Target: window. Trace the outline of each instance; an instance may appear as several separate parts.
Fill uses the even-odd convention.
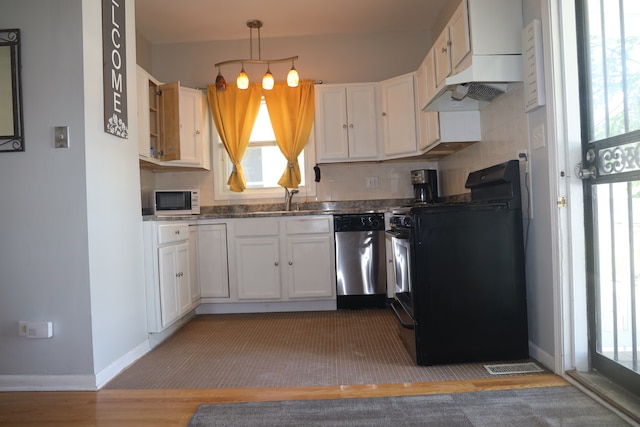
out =
[[[284,193],[278,182],[287,166],[287,161],[277,145],[266,104],[263,97],[258,114],[250,139],[249,144],[241,162],[245,176],[247,187],[244,192],[240,193],[231,192],[226,184],[233,166],[219,137],[214,152],[215,158],[220,159],[222,167],[216,168],[215,198],[220,200],[237,199],[255,199],[281,197]],[[300,192],[309,195],[315,195],[315,186],[308,186],[307,167],[307,162],[312,164],[314,155],[312,140],[302,152],[298,159],[302,178],[299,188]]]

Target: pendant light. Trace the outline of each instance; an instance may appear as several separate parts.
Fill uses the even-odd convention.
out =
[[[243,64],[240,72],[237,77],[237,85],[239,89],[247,89],[249,85],[249,78],[247,74],[244,69],[244,64]]]
[[[292,67],[288,73],[287,78],[287,85],[290,87],[297,87],[299,83],[299,76],[297,71],[292,60]]]
[[[246,24],[250,31],[250,59],[239,59],[220,62],[214,65],[218,68],[218,76],[216,79],[216,91],[222,91],[226,90],[226,82],[220,71],[222,65],[242,63],[241,70],[236,79],[237,85],[239,89],[247,89],[249,86],[249,77],[244,68],[245,64],[267,64],[267,70],[263,77],[262,86],[264,90],[270,90],[273,88],[275,81],[270,69],[270,63],[278,63],[291,62],[292,66],[287,76],[287,85],[290,87],[297,87],[299,83],[299,76],[294,64],[294,61],[298,59],[298,55],[288,58],[263,60],[261,57],[261,38],[260,29],[264,24],[259,20],[252,19],[247,21]],[[258,54],[258,58],[254,60],[253,51],[253,29],[257,30]]]
[[[262,86],[264,90],[272,90],[274,86],[274,78],[271,72],[270,71],[269,64],[267,70],[267,71],[263,77],[262,82]]]
[[[226,90],[226,81],[222,75],[220,71],[220,69],[218,66],[218,74],[216,78],[215,84],[217,92],[218,91],[222,91],[222,92]]]

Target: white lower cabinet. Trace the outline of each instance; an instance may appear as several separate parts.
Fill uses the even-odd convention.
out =
[[[237,238],[236,243],[237,292],[238,300],[248,300],[280,299],[282,295],[280,282],[279,237],[261,237],[259,238]]]
[[[190,248],[194,246],[190,241],[191,234],[189,224],[180,222],[163,223],[155,222],[145,222],[143,227],[145,239],[145,265],[146,275],[148,326],[149,332],[160,332],[197,306],[199,298],[193,298],[192,293],[191,273],[193,266],[191,259]]]
[[[333,278],[335,274],[331,267],[333,263],[331,259],[333,239],[328,236],[305,236],[303,237],[290,237],[286,238],[287,250],[287,263],[284,267],[287,275],[288,294],[289,298],[312,298],[333,297]]]
[[[257,218],[235,219],[234,224],[235,265],[237,284],[237,299],[243,301],[286,301],[310,299],[335,299],[335,263],[332,220],[332,216],[311,216],[306,217],[272,218]]]
[[[198,267],[200,298],[230,298],[229,285],[227,243],[227,228],[226,224],[221,223],[219,224],[199,224],[197,228]]]

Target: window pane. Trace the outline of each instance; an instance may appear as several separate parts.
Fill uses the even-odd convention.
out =
[[[287,163],[285,158],[277,146],[249,146],[241,162],[244,171],[247,184],[247,188],[274,188],[279,187],[278,182],[284,172]],[[305,184],[304,152],[298,157],[302,179],[300,186]],[[227,160],[227,168],[230,172],[233,165]]]
[[[275,142],[276,138],[272,127],[269,114],[264,99],[262,99],[257,118],[253,128],[249,141],[252,142]]]

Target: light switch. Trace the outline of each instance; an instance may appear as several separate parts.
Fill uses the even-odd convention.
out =
[[[69,148],[69,141],[68,126],[55,126],[55,148]]]

